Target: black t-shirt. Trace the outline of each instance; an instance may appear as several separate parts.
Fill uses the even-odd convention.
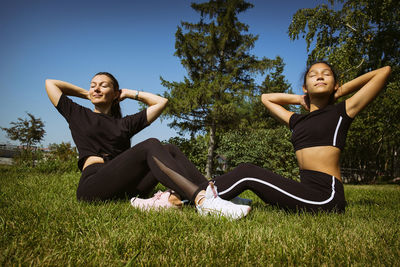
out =
[[[119,119],[109,115],[95,112],[74,102],[62,93],[56,108],[67,121],[74,141],[77,147],[79,154],[78,166],[81,171],[87,157],[92,156],[96,156],[103,157],[105,160],[113,158],[130,147],[130,138],[137,133],[149,125],[147,121],[146,109],[135,114],[126,116]]]
[[[290,118],[289,123],[290,128],[292,131],[292,136],[291,140],[295,150],[296,151],[304,148],[316,146],[332,146],[337,147],[341,150],[344,149],[347,133],[351,124],[353,119],[348,116],[346,112],[345,101],[335,105],[329,105],[321,109],[316,110],[307,114],[298,114],[294,113]]]

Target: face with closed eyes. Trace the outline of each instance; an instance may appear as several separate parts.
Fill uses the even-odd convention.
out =
[[[311,99],[314,96],[325,96],[329,97],[336,91],[338,87],[335,76],[331,68],[327,64],[323,63],[316,63],[310,67],[306,75],[305,79],[305,83],[303,86],[303,91],[310,96]]]
[[[110,78],[105,75],[95,75],[91,81],[89,93],[89,97],[91,101],[94,105],[99,106],[106,107],[111,105],[114,99],[118,98],[118,91],[115,91],[112,82]]]

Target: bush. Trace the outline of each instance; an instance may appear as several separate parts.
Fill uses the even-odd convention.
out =
[[[34,167],[37,162],[43,158],[43,153],[41,150],[35,149],[28,149],[24,148],[19,151],[14,157],[15,166],[21,169],[28,169]]]
[[[60,173],[71,172],[75,172],[79,171],[77,165],[78,158],[70,158],[66,160],[62,160],[61,158],[57,157],[52,157],[50,158],[44,158],[38,161],[36,165],[35,166],[35,170],[36,170],[42,173]]]
[[[21,150],[20,154],[14,158],[15,164],[16,171],[31,170],[37,171],[43,173],[54,173],[75,172],[79,171],[77,166],[78,158],[78,154],[75,147],[74,149],[70,143],[66,143],[62,142],[61,144],[51,144],[49,147],[51,152],[44,152],[38,149],[34,150],[26,150],[28,149]]]
[[[78,161],[78,154],[75,147],[72,147],[70,143],[66,143],[62,142],[61,144],[49,144],[50,151],[47,155],[37,162],[36,166],[36,170],[43,173],[55,173],[74,172],[78,171],[77,163]]]
[[[298,179],[298,168],[292,144],[290,142],[290,130],[284,127],[279,127],[275,129],[257,129],[245,131],[234,131],[226,133],[221,137],[217,151],[217,153],[226,157],[229,166],[228,169],[229,170],[237,166],[241,163],[251,163],[269,170],[286,177],[294,179]]]
[[[206,165],[207,157],[207,141],[205,136],[199,136],[188,139],[183,138],[179,137],[173,137],[167,140],[162,142],[176,145],[196,167],[199,171],[204,173]]]

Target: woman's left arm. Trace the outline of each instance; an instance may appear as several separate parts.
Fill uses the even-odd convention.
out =
[[[391,70],[391,66],[386,66],[379,69],[369,72],[354,79],[350,81],[339,87],[335,94],[335,99],[348,94],[357,91],[353,96],[346,100],[346,112],[352,119],[367,106],[379,93],[383,89],[387,79],[390,74]]]
[[[136,90],[124,89],[119,90],[121,91],[119,100],[121,101],[127,98],[128,98],[140,101],[148,105],[147,112],[147,120],[149,124],[151,123],[158,118],[167,105],[168,99],[162,97],[151,93]]]

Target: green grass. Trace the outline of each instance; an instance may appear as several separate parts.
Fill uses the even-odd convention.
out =
[[[0,167],[0,266],[21,265],[73,265],[106,266],[171,265],[257,266],[274,265],[313,265],[400,266],[400,187],[395,185],[363,186],[344,186],[348,204],[345,215],[331,214],[320,214],[316,215],[288,213],[265,205],[252,192],[245,192],[242,196],[255,199],[252,212],[244,220],[232,221],[210,217],[200,217],[192,207],[185,207],[182,211],[144,212],[136,210],[129,205],[129,201],[122,201],[92,204],[76,202],[75,192],[80,173],[50,174],[45,175],[33,172],[17,172],[11,167]]]

